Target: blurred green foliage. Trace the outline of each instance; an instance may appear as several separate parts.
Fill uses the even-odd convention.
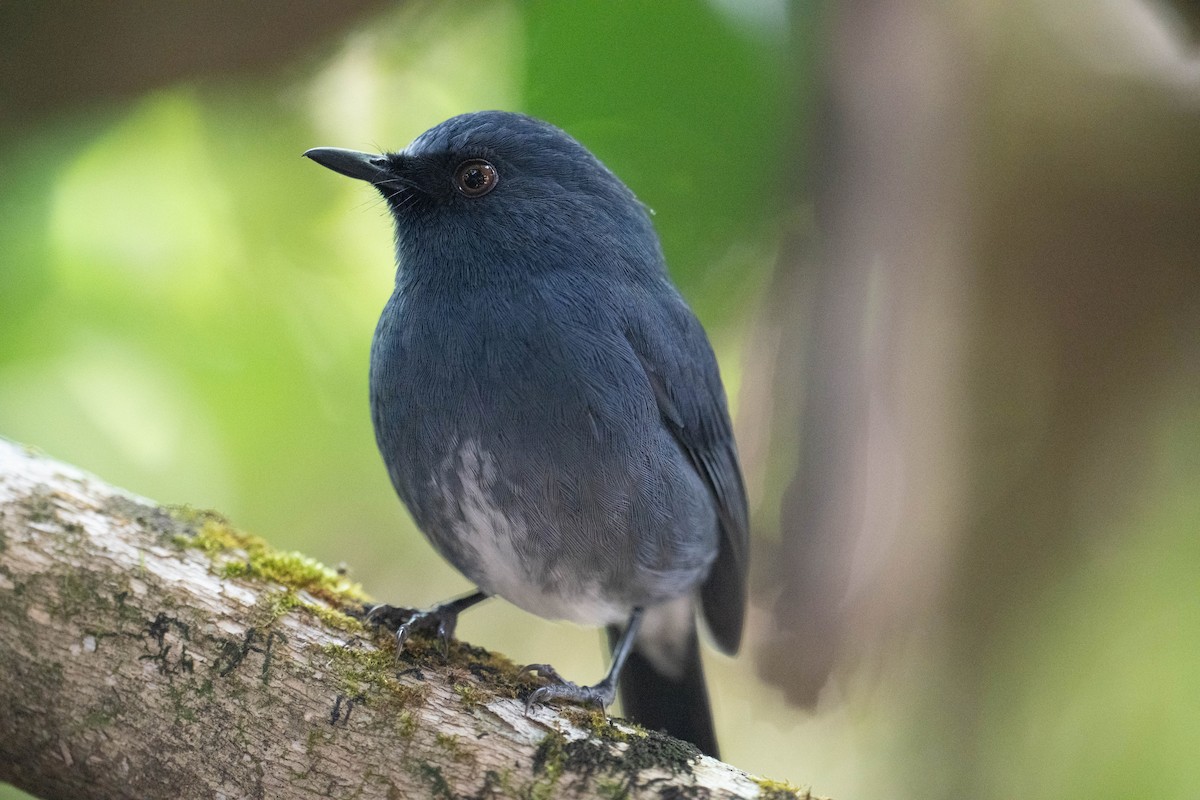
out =
[[[655,13],[645,13],[645,6],[591,0],[581,3],[536,2],[528,10],[527,66],[523,84],[524,107],[533,115],[557,121],[586,143],[617,172],[652,209],[672,272],[709,327],[738,320],[761,291],[767,255],[784,180],[780,163],[794,163],[781,149],[792,120],[784,116],[791,106],[785,70],[785,20],[730,18],[707,6],[681,0],[655,4]]]
[[[370,189],[331,179],[297,156],[310,145],[399,148],[421,130],[454,113],[491,106],[523,109],[565,126],[609,162],[653,208],[677,279],[711,325],[734,324],[763,285],[772,239],[774,142],[780,141],[783,43],[776,30],[748,28],[708,7],[683,2],[646,7],[591,4],[408,5],[355,31],[328,59],[262,84],[170,87],[118,108],[86,109],[30,130],[0,153],[4,314],[0,318],[0,418],[5,436],[31,443],[156,498],[219,506],[257,530],[333,559],[358,557],[374,548],[330,540],[329,532],[392,529],[400,519],[373,450],[365,406],[365,364],[373,324],[391,282],[390,224]],[[363,574],[364,582],[383,590],[379,576]]]
[[[0,435],[33,445],[155,500],[215,507],[280,547],[299,549],[329,563],[346,562],[372,595],[397,602],[428,603],[462,589],[466,584],[433,553],[402,511],[375,450],[367,408],[366,371],[370,336],[393,279],[390,218],[370,188],[337,178],[299,157],[311,145],[398,150],[424,129],[458,112],[497,107],[528,111],[566,128],[596,152],[654,209],[674,274],[709,324],[731,338],[766,279],[773,242],[775,150],[784,120],[784,18],[746,19],[736,9],[686,3],[593,3],[410,3],[364,23],[323,55],[271,79],[169,86],[121,104],[71,110],[4,139],[0,169]],[[598,636],[592,631],[569,631],[582,646],[563,653],[563,629],[496,605],[463,622],[463,634],[531,661],[550,659],[572,674],[599,674],[603,664]]]

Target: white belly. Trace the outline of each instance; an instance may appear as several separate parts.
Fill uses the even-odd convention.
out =
[[[493,457],[470,440],[462,444],[455,455],[441,469],[455,472],[459,491],[453,496],[444,488],[444,501],[458,506],[461,517],[453,526],[453,533],[465,556],[455,566],[487,593],[501,597],[528,612],[547,619],[561,619],[594,626],[625,622],[631,611],[630,606],[604,598],[599,581],[589,581],[586,576],[541,574],[537,563],[523,557],[517,545],[528,547],[528,538],[532,535],[525,520],[512,509],[503,510],[494,503],[492,489],[498,477]],[[440,485],[446,488],[451,482],[441,480]]]

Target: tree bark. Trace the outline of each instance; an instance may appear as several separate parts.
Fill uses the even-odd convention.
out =
[[[387,635],[377,637],[354,617],[365,599],[344,577],[298,554],[275,551],[209,512],[165,508],[110,486],[73,468],[0,439],[0,778],[45,798],[311,798],[794,797],[796,792],[701,755],[688,744],[583,710],[540,707],[526,715],[522,698],[535,682],[501,657],[456,641],[446,655],[432,642],[416,637],[398,660]]]

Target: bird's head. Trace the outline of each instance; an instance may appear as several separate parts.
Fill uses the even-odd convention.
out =
[[[398,265],[414,279],[502,280],[541,270],[662,270],[662,255],[646,210],[629,189],[588,150],[563,131],[543,121],[511,112],[488,111],[459,115],[423,133],[401,152],[372,154],[334,148],[314,148],[303,155],[332,170],[371,183],[382,193],[395,219]]]

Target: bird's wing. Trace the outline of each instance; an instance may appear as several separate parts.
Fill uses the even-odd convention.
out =
[[[626,334],[641,363],[655,395],[664,425],[672,433],[711,492],[718,514],[720,533],[718,556],[701,590],[701,601],[705,620],[719,648],[726,653],[735,653],[740,645],[745,606],[748,559],[748,517],[747,500],[736,451],[729,414],[715,356],[700,323],[673,289],[669,300],[655,310],[659,312],[635,319]]]

